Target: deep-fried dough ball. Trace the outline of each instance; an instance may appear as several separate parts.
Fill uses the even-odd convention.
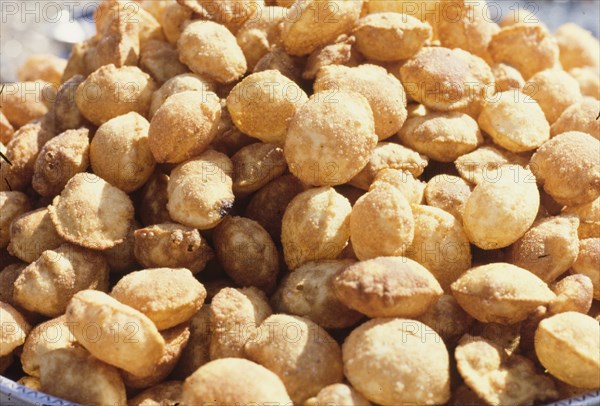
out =
[[[356,39],[356,48],[369,59],[380,61],[395,61],[408,59],[415,55],[432,36],[432,29],[429,24],[409,15],[392,12],[382,12],[368,15],[360,19],[352,32]]]
[[[450,284],[456,280],[463,273],[471,267],[471,252],[468,238],[463,228],[462,223],[450,214],[439,208],[422,205],[412,205],[412,211],[414,216],[415,232],[412,244],[408,249],[406,255],[421,264],[433,274],[445,292],[449,292]]]
[[[517,68],[524,78],[526,80],[538,72],[555,67],[559,64],[559,48],[556,40],[548,31],[545,27],[539,24],[532,25],[520,24],[514,24],[503,28],[493,36],[489,45],[488,50],[491,55],[494,62],[507,64]]]
[[[552,316],[541,321],[535,335],[535,351],[541,363],[548,372],[562,381],[580,388],[597,389],[600,385],[598,381],[598,370],[600,366],[600,354],[597,350],[600,345],[600,324],[591,317],[577,312],[567,312]]]
[[[125,275],[112,289],[111,296],[123,303],[145,314],[156,326],[160,330],[165,330],[189,320],[201,307],[206,296],[206,291],[202,284],[196,280],[188,269],[182,268],[155,268],[135,272]]]
[[[302,74],[302,79],[311,80],[315,78],[319,70],[324,67],[334,65],[342,65],[350,67],[358,66],[365,58],[359,53],[354,45],[356,37],[343,34],[337,38],[334,43],[323,46],[313,51],[306,61],[306,65]]]
[[[511,246],[509,255],[513,264],[528,270],[549,284],[569,269],[576,260],[579,249],[579,242],[577,231],[579,224],[579,219],[571,214],[566,216],[547,217],[538,221],[517,241]]]
[[[413,241],[414,233],[414,223],[412,211],[408,202],[402,193],[397,189],[389,184],[385,184],[373,189],[358,199],[353,208],[350,218],[350,232],[353,248],[357,258],[364,260],[381,256],[401,256]]]
[[[375,132],[373,114],[366,98],[358,94],[341,91],[324,91],[315,94],[301,107],[292,119],[285,142],[284,151],[291,173],[307,184],[317,186],[345,184],[364,168],[376,145],[377,139]]]
[[[573,274],[565,277],[555,284],[552,288],[554,292],[557,296],[555,300],[550,304],[549,309],[553,314],[563,313],[569,311],[576,311],[585,314],[590,310],[593,299],[593,285],[592,281],[588,276],[581,274]]]
[[[89,155],[90,150],[89,141],[89,130],[85,128],[75,130],[68,130],[49,140],[41,149],[35,163],[32,185],[36,192],[43,196],[51,197],[55,196],[61,192],[71,177],[78,173],[84,172],[88,167],[90,162]],[[114,160],[116,158],[110,153],[113,151],[107,151],[106,159]]]
[[[232,163],[227,156],[212,150],[208,150],[198,157],[180,164],[171,173],[168,186],[168,201],[167,208],[172,219],[190,227],[202,229],[209,229],[214,227],[226,216],[233,205],[234,197],[232,189],[232,182],[231,175],[233,171]]]
[[[554,300],[556,296],[549,288],[545,282],[527,270],[508,263],[493,263],[473,268],[466,272],[457,280],[451,286],[452,293],[462,308],[479,321],[486,323],[513,324],[525,320],[529,314],[535,310],[538,306],[547,304]]]
[[[336,275],[355,261],[345,259],[343,260],[330,260],[315,262],[308,262],[297,268],[281,282],[277,291],[271,300],[276,311],[308,318],[322,327],[328,329],[347,328],[357,323],[363,316],[340,302],[334,293],[333,282]]]
[[[205,75],[220,83],[230,83],[242,77],[247,69],[246,59],[233,34],[224,26],[211,21],[196,20],[188,24],[185,28],[177,42],[180,61],[187,65],[193,72],[199,75]]]
[[[48,108],[46,104],[49,101],[53,85],[43,81],[31,81],[27,82],[20,82],[4,84],[0,99],[0,104],[4,115],[15,129],[21,127],[31,121],[41,117],[48,112]]]
[[[338,65],[332,65],[324,67],[318,72],[314,87],[315,92],[327,90],[340,90],[359,93],[366,98],[373,112],[375,124],[375,131],[380,141],[389,137],[398,132],[404,123],[407,117],[405,92],[401,82],[383,68],[375,65],[364,64],[354,68]]]
[[[505,165],[519,165],[523,167],[527,166],[529,159],[525,156],[515,154],[493,145],[484,145],[472,152],[457,158],[455,165],[459,173],[463,179],[474,184],[478,184],[487,181],[492,181],[498,179]]]
[[[405,197],[410,204],[421,204],[423,201],[423,197],[426,184],[423,182],[417,179],[409,172],[390,168],[387,168],[380,171],[371,185],[369,191],[384,184],[388,184],[398,189]]]
[[[121,303],[107,294],[93,290],[85,290],[76,294],[67,306],[66,317],[69,327],[79,343],[94,355],[98,359],[137,375],[143,375],[157,363],[164,354],[165,342],[152,321],[142,313],[128,306]],[[115,324],[120,326],[119,330],[114,329]]]
[[[463,214],[463,223],[465,231],[471,243],[485,250],[503,248],[517,241],[532,225],[536,217],[539,207],[540,198],[536,183],[536,179],[530,171],[518,166],[504,166],[499,173],[499,178],[486,180],[475,187],[468,199]]]
[[[140,47],[140,11],[144,12],[139,6],[131,8],[131,3],[123,2],[102,2],[95,11],[94,18],[96,25],[96,35],[88,40],[91,46],[85,51],[84,57],[87,73],[92,72],[106,65],[113,64],[117,67],[128,65],[134,66],[138,64]]]
[[[180,62],[178,58],[179,54],[175,47],[167,42],[156,40],[150,40],[142,45],[140,57],[140,67],[147,72],[159,83],[163,83],[173,77],[189,72],[188,67]]]
[[[148,226],[172,221],[167,209],[168,196],[167,189],[168,188],[169,176],[157,169],[154,173],[148,180],[141,191],[140,196],[140,200],[136,211],[140,218],[143,225]]]
[[[453,162],[460,156],[472,151],[484,141],[476,121],[467,114],[455,112],[449,113],[430,113],[422,117],[409,118],[399,133],[399,140],[405,145],[435,160],[442,162]]]
[[[256,335],[250,338],[244,348],[249,359],[259,363],[277,374],[284,384],[292,400],[297,404],[301,404],[309,398],[316,395],[323,387],[336,383],[341,383],[343,377],[341,348],[338,343],[323,329],[312,321],[302,317],[277,314],[269,317],[263,321]]]
[[[428,205],[439,208],[446,211],[454,216],[462,223],[462,216],[466,202],[471,192],[471,186],[464,180],[456,176],[444,174],[440,174],[435,176],[428,181],[425,190],[425,198]]]
[[[587,134],[574,131],[558,135],[543,144],[532,157],[530,166],[539,183],[543,185],[546,192],[559,203],[569,206],[580,205],[591,201],[600,196],[600,167],[597,162],[600,155],[600,141]]]
[[[319,47],[334,41],[340,35],[349,32],[355,25],[360,15],[363,2],[350,0],[304,0],[295,2],[293,7],[289,9],[284,20],[282,34],[283,44],[288,54],[301,56],[309,54]]]
[[[251,74],[234,87],[227,98],[227,107],[235,125],[244,133],[257,138],[264,142],[276,142],[280,143],[284,141],[290,121],[297,111],[308,99],[306,93],[294,82],[275,70],[268,70]]]
[[[148,133],[150,125],[146,119],[137,113],[131,112],[107,121],[98,128],[90,144],[90,161],[94,173],[125,192],[130,193],[142,187],[153,172],[156,164],[153,155],[150,150]]]
[[[44,124],[48,123],[56,133],[60,133],[70,129],[76,129],[81,128],[85,121],[78,108],[76,102],[76,91],[78,87],[86,78],[82,75],[75,75],[67,81],[62,84],[58,89],[55,100],[47,115],[44,117]]]
[[[111,64],[103,66],[89,75],[78,87],[76,93],[76,103],[82,115],[94,124],[98,126],[115,117],[134,111],[143,116],[147,116],[152,96],[156,86],[152,78],[135,66],[126,66],[118,68]]]
[[[40,209],[26,213],[15,219],[10,226],[10,243],[8,247],[9,253],[25,262],[30,263],[38,259],[44,251],[56,249],[64,242],[58,234],[46,208]]]
[[[581,274],[588,276],[591,280],[593,285],[593,295],[595,300],[600,300],[600,238],[587,238],[580,241],[578,257],[572,267],[572,273]]]
[[[208,401],[220,404],[252,404],[266,406],[271,404],[288,405],[292,403],[281,380],[275,373],[256,363],[240,358],[226,358],[213,361],[201,367],[185,381],[181,396],[182,404],[202,404]]]
[[[460,48],[482,58],[487,62],[491,62],[491,57],[487,49],[493,34],[499,31],[498,25],[489,18],[490,11],[486,9],[488,5],[484,2],[477,2],[449,0],[442,0],[440,6],[439,21],[437,21],[436,34],[439,36],[442,46],[449,48]]]
[[[173,371],[181,356],[183,350],[188,343],[190,332],[186,323],[177,326],[161,332],[161,335],[165,341],[165,348],[162,357],[154,367],[141,375],[137,375],[122,371],[123,380],[127,387],[134,388],[146,388],[157,384],[165,380]]]
[[[383,405],[395,405],[408,403],[419,404],[444,404],[450,397],[450,365],[448,352],[441,338],[429,327],[419,321],[395,318],[378,318],[369,321],[352,331],[343,345],[343,355],[345,375],[353,386],[370,401]]]
[[[171,44],[176,45],[186,25],[192,17],[192,10],[176,2],[169,2],[161,13],[159,20],[163,30],[164,35]],[[157,0],[151,0],[155,2]]]
[[[530,96],[536,101],[544,112],[547,120],[551,125],[557,120],[564,110],[581,99],[581,93],[577,81],[567,73],[561,69],[554,68],[539,72],[530,78],[523,88],[523,93]]]
[[[14,297],[16,302],[25,309],[51,317],[56,317],[64,313],[69,301],[77,292],[87,289],[108,290],[108,279],[109,269],[105,259],[99,252],[85,249],[71,244],[65,243],[55,249],[44,251],[38,259],[23,270],[14,283]]]
[[[418,263],[408,258],[396,256],[380,257],[356,263],[347,267],[338,273],[333,282],[334,293],[343,304],[372,318],[379,317],[417,317],[424,313],[444,292],[432,273]]]
[[[274,243],[269,234],[255,221],[242,217],[229,216],[216,227],[213,234],[213,244],[220,263],[227,274],[240,286],[254,286],[270,294],[274,289],[279,271],[279,262],[278,253]]]
[[[0,301],[8,304],[12,306],[18,306],[14,299],[14,282],[18,277],[23,269],[27,268],[27,264],[22,262],[17,262],[7,266],[0,271]]]
[[[164,83],[160,88],[153,93],[152,100],[149,112],[149,117],[152,118],[156,112],[164,103],[172,95],[186,91],[196,91],[201,92],[204,94],[209,94],[209,92],[214,92],[215,88],[214,84],[209,80],[190,73],[185,73],[171,78]]]
[[[218,97],[213,92],[185,91],[169,97],[155,113],[150,123],[149,136],[149,145],[157,162],[179,163],[198,155],[205,151],[216,135],[220,119],[221,109]]]
[[[241,196],[247,195],[260,189],[270,181],[282,175],[287,170],[287,165],[282,148],[274,144],[256,143],[243,147],[231,157],[234,168],[233,183],[233,190],[236,195]]]
[[[305,190],[305,186],[297,178],[292,175],[288,174],[275,179],[257,191],[252,197],[245,211],[245,216],[257,222],[270,234],[274,241],[279,241],[281,237],[281,229],[283,216],[288,205],[294,197]]]
[[[2,210],[2,214],[0,217],[0,248],[6,248],[10,241],[10,226],[14,219],[31,210],[31,204],[28,197],[24,193],[16,191],[0,191],[0,209]]]
[[[560,61],[565,71],[575,68],[588,66],[597,67],[600,65],[600,42],[591,33],[578,25],[573,23],[568,23],[560,26],[556,32],[555,37],[560,49]]]
[[[210,343],[210,359],[233,357],[240,358],[245,357],[244,346],[247,340],[255,335],[259,326],[272,312],[264,293],[255,287],[238,289],[228,288],[221,289],[213,298],[210,307],[210,322],[211,326]]]
[[[17,130],[11,140],[7,145],[5,155],[12,165],[8,164],[4,159],[0,160],[0,191],[5,190],[25,190],[30,184],[34,175],[36,160],[40,151],[43,147],[54,135],[47,131],[41,126],[39,122],[35,122],[26,125]]]
[[[21,355],[21,363],[24,371],[30,375],[36,377],[40,377],[40,358],[45,354],[51,351],[62,348],[72,348],[75,344],[75,338],[71,333],[67,325],[65,324],[66,320],[64,315],[39,324],[28,335],[23,347],[23,351]]]
[[[474,320],[460,306],[454,297],[450,294],[444,294],[422,315],[418,319],[425,324],[437,332],[442,338],[447,345],[453,345],[468,331]]]
[[[512,152],[521,152],[534,150],[550,138],[550,126],[540,105],[534,100],[520,92],[511,90],[495,95],[484,103],[478,122],[482,130],[489,134],[495,143]]]
[[[117,368],[109,365],[97,359],[82,348],[62,348],[45,354],[40,361],[40,379],[42,391],[51,395],[70,400],[70,401],[83,404],[127,404],[125,386]]]
[[[66,66],[66,60],[52,55],[39,54],[29,56],[19,68],[17,74],[18,79],[20,82],[24,82],[40,80],[58,85],[60,84],[64,69]]]
[[[139,229],[134,232],[134,249],[135,257],[140,264],[147,268],[187,268],[195,274],[203,270],[208,262],[214,255],[212,250],[198,230],[175,223],[163,223],[154,225]]]
[[[289,13],[285,8],[273,6],[260,7],[258,12],[252,16],[242,24],[236,34],[237,43],[241,48],[246,58],[249,72],[253,70],[257,62],[275,45],[281,45],[281,34],[282,22]]]
[[[396,143],[386,142],[379,142],[376,146],[372,153],[366,166],[355,176],[351,179],[349,183],[354,186],[364,190],[368,190],[380,172],[386,169],[392,169],[409,172],[415,178],[421,175],[428,164],[428,158],[411,149]]]
[[[424,47],[412,58],[405,63],[400,69],[401,80],[409,96],[429,108],[441,111],[452,111],[470,108],[477,109],[489,86],[493,83],[493,74],[488,65],[480,58],[460,49],[451,49],[440,47]]]
[[[596,67],[585,67],[583,68],[574,68],[569,71],[569,74],[578,82],[582,95],[592,97],[596,99],[600,99],[600,68]]]
[[[566,207],[563,212],[565,214],[573,214],[579,217],[580,223],[578,230],[578,235],[580,240],[588,238],[600,238],[600,197],[592,201],[578,206],[574,206]]]
[[[0,331],[0,356],[4,356],[11,353],[16,348],[24,343],[27,335],[30,331],[31,327],[19,312],[12,306],[6,303],[0,302],[0,319],[2,324],[2,328]]]
[[[494,77],[494,81],[496,88],[497,92],[505,92],[512,89],[516,89],[518,90],[522,89],[525,84],[525,82],[521,74],[516,69],[509,65],[502,63],[498,63],[491,66]]]
[[[227,27],[231,32],[235,34],[241,25],[250,18],[258,18],[261,12],[264,12],[264,0],[178,0],[179,3],[189,8],[194,12],[207,19],[214,21]]]
[[[8,120],[2,111],[0,109],[0,142],[4,144],[7,144],[11,139],[12,138],[15,131],[13,127]]]
[[[131,200],[124,192],[108,183],[95,175],[80,173],[71,178],[60,195],[55,198],[49,209],[51,218],[60,236],[68,241],[81,246],[93,249],[105,249],[110,248],[122,241],[127,235],[134,217],[134,209]]]
[[[274,46],[272,50],[264,55],[257,63],[253,71],[255,73],[267,70],[276,70],[293,81],[298,82],[301,80],[301,76],[304,64],[304,60],[299,57],[295,57],[288,55],[282,47]]]
[[[330,187],[322,187],[310,189],[297,195],[288,205],[283,216],[281,240],[286,264],[292,270],[306,262],[327,259],[335,259],[342,251],[346,245],[350,236],[350,214],[352,209],[348,200]]]
[[[596,119],[600,110],[600,101],[590,97],[586,97],[566,108],[551,127],[551,135],[554,136],[567,132],[574,131],[587,133],[600,141],[600,120]]]

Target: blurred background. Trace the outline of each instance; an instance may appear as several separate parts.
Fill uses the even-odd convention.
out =
[[[16,80],[16,70],[28,55],[38,53],[48,53],[67,58],[73,43],[81,41],[94,34],[93,11],[100,0],[1,0],[0,5],[0,82],[8,82]],[[530,11],[553,31],[565,22],[575,22],[592,32],[597,38],[600,31],[600,0],[530,0],[526,1],[510,0],[488,0],[487,3],[494,6],[494,10],[501,11],[494,18],[498,20],[514,14],[519,7]]]

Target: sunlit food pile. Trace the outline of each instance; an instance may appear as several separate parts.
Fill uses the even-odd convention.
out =
[[[109,405],[355,405],[450,404],[531,405],[564,399],[600,388],[600,61],[598,40],[577,25],[567,23],[554,34],[521,9],[496,24],[486,17],[486,2],[377,0],[210,0],[114,1],[103,1],[95,13],[97,36],[74,46],[69,61],[42,55],[32,56],[19,70],[20,83],[4,84],[0,112],[1,172],[0,370],[28,387],[78,403]]]

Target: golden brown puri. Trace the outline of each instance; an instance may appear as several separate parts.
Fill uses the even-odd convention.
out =
[[[334,289],[334,281],[337,274],[355,262],[354,260],[345,259],[341,260],[327,260],[315,262],[308,262],[297,268],[283,279],[275,293],[270,299],[275,311],[304,317],[309,319],[326,329],[348,328],[356,324],[363,316],[356,311],[349,308],[336,297]]]
[[[285,405],[292,403],[280,378],[270,370],[254,362],[240,358],[226,358],[215,360],[201,367],[185,380],[181,396],[182,404],[202,404],[208,400],[222,404],[246,404],[251,403],[265,406],[274,402],[278,404]]]
[[[330,187],[321,187],[309,189],[299,194],[291,200],[284,212],[281,228],[281,240],[285,261],[289,269],[293,270],[304,263],[324,259],[335,259],[342,251],[346,245],[350,236],[350,220],[351,206],[348,200]]]
[[[397,78],[390,74],[383,68],[375,65],[364,64],[357,67],[348,67],[340,65],[325,66],[318,71],[313,87],[315,92],[326,90],[344,90],[358,92],[366,98],[373,112],[375,123],[375,131],[380,141],[390,137],[399,131],[407,118],[406,103],[406,95],[401,83]]]
[[[42,252],[40,257],[25,268],[14,282],[14,300],[25,309],[50,317],[57,317],[64,313],[71,298],[80,291],[87,289],[94,289],[107,292],[109,284],[108,278],[109,270],[108,264],[100,252],[65,243],[56,248]]]
[[[580,101],[572,104],[564,110],[551,127],[551,136],[555,136],[567,132],[575,131],[587,133],[600,141],[600,120],[596,120],[600,107],[600,101],[590,97],[585,97]]]
[[[598,388],[597,372],[600,365],[600,356],[597,349],[600,344],[600,325],[592,317],[576,312],[568,312],[555,315],[541,321],[535,335],[535,351],[542,365],[554,376],[560,380],[576,387],[594,389]]]
[[[185,268],[196,274],[204,269],[207,262],[214,257],[213,251],[203,236],[195,229],[175,223],[162,223],[135,230],[133,238],[133,250],[136,261],[146,268]]]
[[[155,82],[150,76],[134,66],[117,67],[111,64],[102,66],[89,75],[77,88],[75,101],[82,115],[91,122],[98,126],[115,117],[134,111],[143,116],[147,116],[150,106],[152,94],[156,89]]]
[[[594,288],[592,280],[587,276],[583,274],[569,275],[557,282],[552,287],[553,291],[557,296],[555,300],[549,305],[549,311],[555,314],[573,311],[578,312],[583,314],[587,314],[591,307],[594,296]]]
[[[125,386],[117,368],[100,361],[83,348],[63,348],[46,353],[40,360],[40,379],[42,391],[51,395],[63,398],[68,398],[76,402],[86,404],[126,404],[126,397]]]
[[[31,212],[28,212],[14,219],[10,226],[10,242],[7,248],[10,254],[28,263],[33,262],[39,258],[44,251],[58,248],[64,241],[58,234],[54,225],[52,222],[47,208],[42,208]]]
[[[531,158],[530,167],[538,182],[542,185],[547,193],[559,203],[568,206],[574,206],[584,204],[595,200],[600,194],[600,168],[597,161],[600,154],[600,141],[588,134],[574,131],[558,135],[543,144]]]
[[[399,318],[375,318],[354,329],[346,339],[343,345],[344,374],[355,389],[369,400],[375,403],[385,405],[395,405],[404,403],[431,404],[445,403],[450,397],[449,354],[441,338],[429,327],[419,321]]]
[[[493,342],[482,337],[476,337],[466,334],[460,341],[455,350],[455,356],[459,372],[467,385],[482,399],[487,403],[504,404],[512,403],[523,404],[530,404],[537,400],[556,399],[557,393],[553,380],[548,376],[537,371],[533,362],[525,357],[520,355],[514,354],[509,357],[503,348]],[[513,385],[518,381],[521,385]]]
[[[309,398],[316,395],[323,388],[331,384],[342,382],[343,376],[342,354],[339,344],[321,327],[309,320],[301,317],[282,314],[275,314],[264,320],[260,326],[256,335],[251,337],[246,343],[244,348],[247,358],[262,365],[275,373],[282,381],[291,399],[296,403],[301,404]]]
[[[5,248],[10,244],[10,226],[14,219],[31,210],[31,203],[28,197],[24,193],[15,191],[0,191],[0,208],[2,211],[2,215],[0,218],[0,247]]]
[[[366,98],[357,93],[342,91],[330,90],[316,93],[302,106],[292,118],[285,141],[284,152],[291,173],[307,184],[315,186],[323,186],[343,184],[351,179],[364,168],[377,143],[372,110]],[[354,131],[347,131],[350,127]]]
[[[309,0],[296,3],[295,18],[285,18],[281,35],[284,47],[288,54],[299,56],[308,55],[316,49],[333,41],[341,34],[349,33],[356,24],[361,12],[362,6],[362,1],[336,0]]]
[[[227,97],[227,108],[236,127],[242,132],[267,143],[282,143],[285,139],[291,119],[302,105],[309,99],[306,93],[294,82],[276,70],[267,70],[256,73],[250,74],[234,87]]]
[[[29,56],[18,69],[17,74],[18,80],[21,82],[35,81],[39,80],[58,85],[61,83],[61,79],[66,65],[66,60],[52,55],[39,54]]]
[[[247,65],[245,57],[242,50],[237,43],[234,35],[225,27],[215,22],[199,20],[188,24],[177,41],[179,53],[179,59],[194,73],[198,75],[204,75],[219,83],[230,83],[240,78],[246,73]]]
[[[597,301],[600,296],[600,272],[598,272],[600,261],[600,238],[587,238],[580,241],[579,253],[577,259],[572,267],[572,273],[586,275],[591,279],[593,286],[593,296]]]
[[[206,291],[203,285],[194,278],[190,270],[183,268],[153,268],[130,273],[122,277],[112,289],[111,296],[126,305],[141,312],[152,321],[158,330],[166,330],[189,320],[201,307],[206,296]]]
[[[508,263],[492,263],[473,268],[468,271],[452,284],[451,289],[453,295],[464,310],[477,320],[486,323],[513,324],[526,319],[528,315],[537,307],[552,302],[556,296],[549,288],[545,282],[532,273],[524,269]]]
[[[258,223],[253,220],[236,216],[228,216],[216,227],[213,233],[213,245],[218,259],[225,272],[236,283],[241,286],[254,286],[268,293],[274,292],[280,267],[277,249],[268,232]]]
[[[95,175],[80,172],[71,178],[59,196],[55,197],[52,204],[49,208],[50,215],[58,233],[62,238],[74,244],[93,249],[105,249],[110,248],[123,241],[126,237],[134,218],[134,208],[129,196],[122,191]]]
[[[7,326],[1,330],[0,337],[0,356],[4,357],[12,352],[16,348],[23,344],[27,336],[31,329],[31,327],[18,310],[6,303],[0,301],[0,320],[2,320],[2,325]]]
[[[96,290],[84,290],[76,294],[70,302],[65,313],[69,328],[79,343],[97,359],[122,369],[133,374],[142,375],[157,364],[164,354],[165,341],[152,321],[142,313],[129,306],[121,303],[107,294]],[[123,327],[117,331],[110,328],[116,324]],[[128,351],[123,351],[124,346]]]
[[[48,108],[47,103],[53,99],[52,94],[57,86],[41,80],[37,81],[26,81],[14,83],[4,84],[0,100],[2,107],[2,113],[13,127],[17,129],[32,121],[41,117],[48,112]]]

